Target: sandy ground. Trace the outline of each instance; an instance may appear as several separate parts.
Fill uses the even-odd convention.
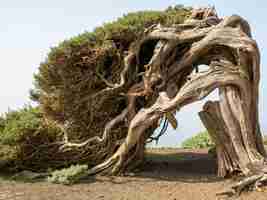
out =
[[[232,180],[226,180],[216,177],[216,164],[215,159],[208,155],[206,150],[198,150],[192,151],[177,149],[165,149],[155,150],[148,150],[147,158],[148,160],[140,172],[123,177],[108,177],[98,176],[79,184],[68,186],[46,183],[47,182],[28,183],[5,181],[0,181],[0,200],[208,200],[225,199],[225,197],[217,197],[216,192],[222,191]],[[267,200],[267,192],[251,192],[249,193],[244,193],[239,197],[230,199],[251,200]]]

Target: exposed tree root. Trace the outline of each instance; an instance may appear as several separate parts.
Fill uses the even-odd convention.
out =
[[[227,189],[223,191],[216,194],[217,196],[222,195],[230,196],[234,196],[234,195],[238,196],[240,195],[242,191],[255,190],[259,190],[259,188],[267,185],[267,174],[261,173],[260,174],[252,175],[244,178],[231,186]]]

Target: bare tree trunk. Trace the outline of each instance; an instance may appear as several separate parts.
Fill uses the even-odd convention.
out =
[[[206,127],[212,139],[216,145],[216,149],[218,162],[218,176],[224,177],[228,174],[233,174],[233,172],[240,172],[240,170],[247,175],[254,173],[258,166],[263,164],[264,155],[259,155],[258,151],[256,148],[256,143],[246,146],[245,145],[248,140],[241,137],[240,130],[241,130],[240,125],[235,118],[229,108],[226,112],[232,117],[227,116],[225,119],[222,110],[226,107],[222,106],[222,102],[215,101],[217,102],[207,102],[199,115],[203,123]],[[249,140],[250,144],[254,141]],[[253,153],[250,152],[255,152],[255,156]],[[221,91],[222,93],[225,91]]]

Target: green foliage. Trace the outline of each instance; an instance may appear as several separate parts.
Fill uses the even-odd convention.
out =
[[[88,166],[86,165],[73,165],[68,168],[66,168],[52,172],[51,176],[50,176],[47,178],[48,182],[62,184],[68,185],[76,183],[76,182],[87,175]]]
[[[90,47],[101,46],[108,39],[117,39],[128,40],[128,42],[134,41],[145,29],[154,24],[160,23],[167,26],[175,24],[178,24],[183,22],[185,18],[189,16],[191,8],[181,7],[170,7],[164,11],[142,11],[130,13],[126,14],[119,18],[115,21],[107,23],[101,26],[96,28],[93,32],[85,32],[69,39],[70,40],[65,40],[56,47],[51,49],[51,51],[47,58],[51,61],[58,56],[55,55],[68,51],[71,48],[80,47],[84,45],[89,45]]]
[[[30,132],[37,130],[40,123],[41,118],[37,115],[39,114],[37,108],[27,107],[20,110],[14,111],[9,111],[6,115],[2,120],[2,124],[1,135],[0,140],[2,144],[10,144],[8,145],[14,144],[19,141],[27,130],[27,134]]]
[[[209,148],[214,147],[214,143],[211,140],[209,136],[207,131],[203,132],[202,132],[186,140],[182,143],[182,148],[190,149],[201,148]]]
[[[18,153],[16,148],[13,146],[0,144],[0,167],[1,171],[7,170],[8,166],[12,165],[12,163],[17,157],[17,153]]]
[[[49,149],[49,144],[58,141],[62,134],[60,129],[51,122],[45,121],[39,107],[26,106],[23,108],[15,111],[15,110],[10,111],[0,118],[0,168],[8,165],[11,171],[15,170],[16,171],[20,169],[31,169],[40,170],[47,167],[49,158],[48,159],[46,155],[51,147]]]
[[[115,116],[121,111],[120,102],[115,103],[106,98],[104,102],[98,99],[93,102],[89,101],[88,97],[95,94],[106,87],[101,77],[112,83],[117,83],[120,79],[120,73],[124,67],[123,60],[126,52],[136,45],[146,28],[150,27],[151,25],[160,23],[165,26],[182,23],[190,14],[192,8],[186,8],[182,6],[176,7],[171,7],[164,11],[143,11],[127,14],[113,22],[106,23],[102,26],[97,28],[92,32],[86,32],[62,42],[56,47],[52,48],[46,60],[40,64],[38,73],[34,75],[35,83],[35,87],[31,92],[31,97],[39,103],[46,117],[61,123],[67,121],[72,123],[69,132],[70,139],[81,139],[90,137],[101,133],[100,127],[104,127],[105,121]],[[94,121],[99,121],[97,125],[91,126],[87,125]],[[92,107],[100,101],[104,106]],[[134,78],[135,68],[130,75]],[[114,105],[119,105],[116,109]],[[102,116],[94,117],[101,114]]]
[[[19,144],[22,140],[26,140],[33,136],[35,136],[39,134],[44,134],[48,137],[54,138],[59,132],[59,130],[54,126],[46,124],[43,121],[43,117],[41,113],[39,108],[37,107],[36,107],[27,106],[23,108],[15,111],[10,111],[6,113],[4,117],[1,117],[0,122],[0,142],[1,144],[10,145],[15,145]]]

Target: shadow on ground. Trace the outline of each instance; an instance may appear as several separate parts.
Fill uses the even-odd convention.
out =
[[[200,150],[195,150],[173,149],[158,149],[152,149],[147,152],[146,156],[147,160],[143,167],[141,168],[142,172],[139,173],[138,176],[150,177],[151,178],[172,181],[198,182],[210,182],[222,180],[216,176],[217,167],[216,158],[208,153],[208,150],[204,149]]]
[[[146,160],[143,165],[138,168],[134,173],[130,173],[123,177],[103,177],[99,176],[94,180],[101,182],[107,181],[116,184],[123,184],[131,182],[141,182],[146,181],[146,182],[169,181],[173,182],[196,183],[209,183],[223,181],[223,179],[217,177],[216,173],[217,169],[216,158],[208,153],[208,150],[204,149],[196,150],[174,149],[148,149],[146,153]]]

